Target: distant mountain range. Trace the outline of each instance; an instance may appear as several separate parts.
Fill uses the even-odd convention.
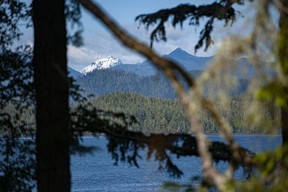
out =
[[[96,70],[104,69],[123,70],[121,71],[131,72],[143,76],[148,76],[156,74],[157,70],[156,69],[149,60],[146,60],[141,63],[135,64],[124,64],[118,59],[111,56],[109,56],[109,57],[97,60],[93,62],[89,65],[81,70],[80,72],[85,75],[92,72]],[[202,70],[206,69],[209,63],[213,58],[214,57],[197,57],[190,54],[180,48],[178,48],[173,51],[167,55],[162,56],[173,61],[174,61],[180,64],[182,67],[188,71],[198,70]]]
[[[197,71],[206,69],[213,57],[197,57],[190,54],[180,48],[178,48],[173,51],[167,55],[165,55],[162,57],[172,60],[176,62],[181,66],[188,71],[192,71],[197,70]],[[117,65],[112,68],[116,69],[120,69],[126,71],[135,73],[139,75],[146,76],[152,75],[156,74],[157,70],[156,69],[149,60],[145,60],[144,62],[137,64],[131,65],[129,64]]]
[[[81,73],[75,71],[70,69],[70,74],[75,78],[82,89],[86,91],[86,94],[103,95],[116,92],[137,93],[146,96],[162,98],[175,98],[176,95],[170,83],[162,73],[157,73],[156,69],[149,60],[145,60],[144,62],[136,64],[124,64],[119,60],[109,55],[109,57],[98,60],[89,65],[81,70]],[[201,74],[203,70],[207,69],[210,63],[213,59],[213,57],[200,57],[194,56],[179,48],[178,48],[167,55],[162,56],[166,58],[175,61],[187,71],[196,79]],[[247,87],[248,83],[247,79],[243,79],[239,69],[230,74],[235,75],[239,81],[240,86],[235,88],[231,93],[233,95],[241,94]],[[249,67],[250,65],[248,59],[242,58],[237,61],[241,67],[248,66],[248,73],[251,77],[254,73]]]

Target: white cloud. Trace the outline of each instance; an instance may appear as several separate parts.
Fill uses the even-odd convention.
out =
[[[88,29],[83,33],[84,41],[84,46],[80,48],[69,46],[69,63],[72,68],[79,70],[88,65],[93,61],[102,58],[106,57],[110,55],[114,57],[119,58],[123,63],[134,64],[140,62],[142,62],[145,58],[137,54],[133,51],[128,49],[124,46],[117,40],[114,37],[109,31],[101,29],[97,31]],[[194,47],[197,42],[199,34],[199,31],[195,31],[195,28],[190,26],[185,26],[181,29],[178,25],[175,29],[174,27],[168,25],[166,30],[167,38],[167,42],[154,42],[153,47],[154,50],[161,55],[168,54],[177,48],[180,47],[185,50],[191,54],[194,54]],[[148,31],[143,26],[137,27],[140,25],[137,23],[130,23],[121,26],[129,33],[140,41],[148,45],[150,44],[150,35],[152,28]],[[213,45],[206,53],[203,49],[198,50],[196,56],[210,56],[214,54],[218,46]]]
[[[79,48],[72,46],[68,46],[68,60],[69,66],[77,70],[80,70],[90,64],[95,60],[107,57],[110,55],[114,57],[118,58],[124,63],[130,64],[130,63],[134,64],[142,61],[144,59],[137,54],[121,45],[118,41],[109,34],[105,33],[105,34],[92,35],[88,36],[84,36],[84,46]]]
[[[105,55],[102,55],[93,50],[85,48],[86,47],[80,47],[80,48],[69,45],[68,48],[68,65],[76,70],[80,70],[86,66],[90,64],[95,60],[105,57]]]

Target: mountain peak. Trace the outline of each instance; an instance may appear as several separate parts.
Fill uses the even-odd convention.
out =
[[[166,56],[170,57],[175,58],[173,57],[177,58],[186,57],[184,58],[188,57],[192,57],[190,56],[194,57],[193,56],[179,47],[177,48]]]
[[[97,61],[91,62],[93,63],[84,68],[80,71],[82,74],[86,74],[91,72],[95,70],[105,69],[118,65],[122,64],[121,60],[118,59],[112,56],[108,56],[108,57],[96,60]]]
[[[173,52],[176,52],[174,51],[179,52],[187,52],[185,51],[180,47],[176,48]]]
[[[204,70],[206,69],[208,64],[212,58],[213,57],[198,57],[190,54],[184,50],[179,47],[164,57],[166,57],[174,61],[181,65],[185,69],[190,71],[193,70]]]
[[[168,54],[171,55],[175,55],[179,56],[184,55],[191,55],[184,50],[179,47],[177,48],[173,51],[170,53]]]

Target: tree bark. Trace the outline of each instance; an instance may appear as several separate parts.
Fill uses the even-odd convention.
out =
[[[37,131],[36,135],[37,165],[37,192],[69,192],[71,187],[70,178],[69,133],[68,124],[69,120],[68,97],[68,88],[66,48],[66,27],[64,11],[64,0],[33,0],[34,44],[34,58],[33,62],[34,66],[36,90],[36,115]]]
[[[288,11],[287,13],[288,8],[288,4],[287,0],[281,0],[280,11],[280,20],[279,24],[280,28],[278,46],[278,53],[281,69],[282,74],[283,76],[284,92],[288,93],[288,85],[287,87],[288,81]],[[281,121],[282,137],[283,145],[287,145],[288,143],[288,101],[287,97],[286,100],[286,106],[281,107]]]

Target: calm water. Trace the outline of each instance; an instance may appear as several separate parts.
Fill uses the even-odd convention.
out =
[[[123,192],[133,192],[137,191],[142,192],[157,191],[163,182],[168,181],[172,181],[184,183],[188,183],[192,176],[198,176],[201,174],[199,158],[191,157],[177,159],[177,164],[184,173],[184,175],[180,179],[174,178],[170,178],[167,172],[158,170],[158,162],[154,162],[153,159],[147,160],[143,150],[143,159],[138,161],[140,168],[137,168],[126,163],[119,163],[117,167],[107,152],[106,147],[107,141],[105,137],[94,138],[92,137],[86,137],[84,140],[84,144],[88,146],[95,146],[99,149],[92,154],[83,156],[75,155],[72,156],[71,164],[72,178],[72,192],[106,192],[110,191]],[[246,135],[244,136],[236,136],[236,140],[243,146],[255,152],[260,152],[275,148],[277,146],[281,143],[281,136],[264,136]],[[220,163],[216,165],[220,170],[225,168],[226,164],[224,163]],[[243,173],[240,169],[236,174],[240,179]],[[211,140],[220,140],[218,136],[211,136]]]

